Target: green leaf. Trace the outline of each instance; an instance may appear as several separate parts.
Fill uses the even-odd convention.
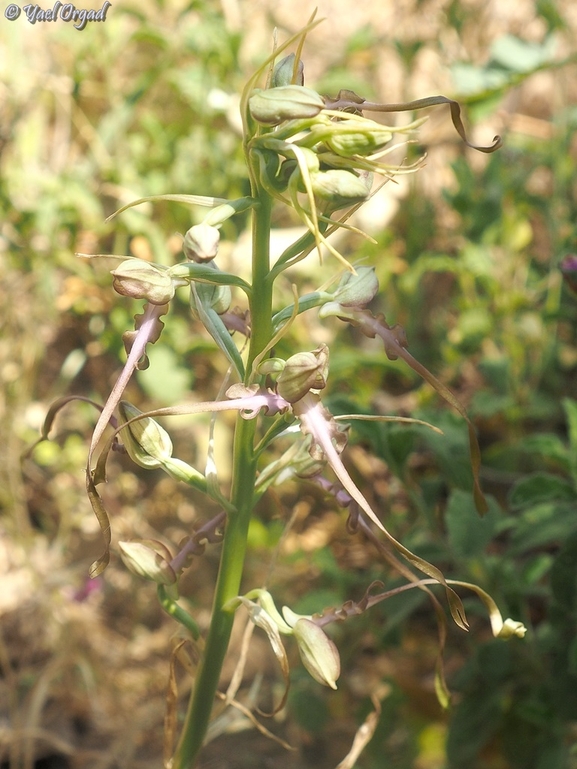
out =
[[[447,742],[447,755],[451,769],[462,769],[473,765],[474,760],[484,746],[497,731],[501,718],[500,696],[491,686],[476,690],[464,698],[454,711],[451,721]]]
[[[575,509],[575,501],[569,502],[546,502],[535,506],[525,511],[512,532],[509,550],[509,556],[521,555],[529,550],[562,542],[575,531],[577,524]]]
[[[456,92],[460,95],[466,96],[470,94],[478,94],[505,87],[507,83],[507,77],[505,73],[499,69],[480,67],[464,62],[457,62],[451,68],[451,72],[455,86]]]
[[[504,393],[508,392],[511,374],[511,362],[508,356],[484,358],[479,364],[479,368],[487,382],[499,392]],[[479,261],[478,256],[486,255],[486,251],[479,249],[475,250],[475,260]],[[487,272],[493,268],[493,264],[489,264],[487,268]],[[472,270],[474,265],[472,265],[467,269]]]
[[[164,194],[144,197],[131,202],[122,207],[109,216],[106,220],[107,222],[119,214],[128,209],[146,202],[170,201],[182,203],[188,205],[196,205],[206,207],[214,207],[229,202],[228,199],[202,196],[183,194]]]
[[[558,464],[564,469],[569,470],[569,452],[567,446],[559,436],[553,433],[537,433],[523,437],[525,438],[519,443],[518,450],[526,454],[537,454],[548,460]]]
[[[566,416],[568,427],[569,440],[570,450],[569,454],[571,470],[573,477],[577,483],[577,401],[569,398],[564,398],[562,403]]]
[[[404,426],[392,424],[382,424],[380,431],[380,455],[388,464],[392,472],[399,477],[403,477],[405,470],[406,464],[413,450],[415,442],[415,431],[411,425]]]
[[[194,282],[190,287],[196,296],[196,308],[199,314],[200,319],[205,327],[234,368],[240,380],[243,381],[245,372],[244,368],[244,364],[234,341],[229,331],[216,311],[209,306],[203,303],[202,299],[201,284],[197,292]]]
[[[512,396],[508,395],[498,394],[485,390],[480,390],[474,394],[469,409],[469,413],[474,417],[480,417],[486,419],[509,413],[516,405],[516,401]]]
[[[454,485],[462,489],[470,489],[472,482],[472,475],[467,432],[467,428],[459,417],[447,411],[429,409],[416,412],[414,416],[434,424],[443,431],[442,435],[430,431],[416,426],[412,429],[418,430],[423,441],[432,452],[439,465],[445,479]]]
[[[574,638],[570,644],[568,653],[569,671],[573,676],[577,676],[577,638]]]
[[[380,611],[386,616],[386,621],[380,631],[385,638],[389,638],[392,632],[400,626],[410,615],[427,602],[427,596],[422,590],[412,590],[407,592],[397,594],[392,596],[380,604]]]
[[[556,602],[562,606],[566,612],[572,612],[575,608],[577,604],[577,533],[573,533],[565,542],[555,559],[551,571],[551,584],[552,592]],[[573,624],[573,620],[566,613],[565,620]]]
[[[172,349],[162,344],[156,344],[147,354],[151,365],[146,369],[137,373],[139,383],[150,398],[162,404],[170,404],[181,401],[190,392],[193,382],[193,373],[173,351]]]
[[[528,42],[512,35],[507,34],[495,41],[491,47],[491,57],[493,62],[514,73],[526,73],[536,69],[552,60],[554,41],[550,36],[542,44]]]
[[[318,734],[323,730],[329,719],[329,714],[325,697],[321,697],[313,689],[303,686],[298,687],[294,686],[291,690],[288,697],[288,707],[291,712],[293,717],[298,724],[309,733]]]
[[[546,502],[573,500],[577,499],[577,495],[572,484],[559,476],[544,472],[538,472],[519,481],[513,486],[508,498],[510,506],[514,509],[523,509],[527,507]]]
[[[202,283],[221,285],[232,285],[241,288],[247,295],[251,295],[251,286],[240,277],[233,274],[216,269],[210,264],[183,263],[171,268],[170,273],[172,277],[184,278],[191,279],[197,282]]]
[[[496,527],[501,517],[499,507],[496,501],[492,497],[487,498],[489,509],[484,517],[480,518],[477,512],[472,493],[456,489],[450,495],[445,516],[450,545],[455,554],[459,557],[467,558],[480,555],[494,536]]]

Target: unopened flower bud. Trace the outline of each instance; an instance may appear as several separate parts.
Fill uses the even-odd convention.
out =
[[[304,64],[300,59],[296,69],[296,79],[292,79],[295,72],[295,54],[293,52],[279,61],[274,68],[271,86],[276,87],[287,86],[291,84],[295,84],[300,86],[304,86]]]
[[[313,351],[297,353],[288,359],[284,368],[277,380],[277,391],[280,396],[290,403],[294,403],[300,400],[311,390],[319,390],[325,387],[328,374],[328,347],[323,344]]]
[[[304,666],[316,681],[333,689],[337,688],[336,681],[340,674],[340,658],[336,645],[315,622],[307,618],[301,618],[293,625],[293,633],[298,645],[299,653]]]
[[[141,542],[118,542],[121,558],[126,567],[133,573],[161,585],[173,585],[177,579],[176,575],[169,562],[170,554],[166,548],[159,542],[149,540]]]
[[[311,183],[313,191],[316,197],[329,203],[332,209],[336,210],[366,200],[370,193],[370,182],[368,185],[366,176],[359,176],[349,171],[342,169],[332,169],[311,175]]]
[[[350,157],[354,155],[368,155],[378,150],[384,146],[391,140],[392,136],[390,129],[384,127],[373,121],[363,119],[361,120],[349,120],[334,124],[334,131],[324,141],[333,152],[344,157]]]
[[[152,418],[146,417],[128,424],[121,434],[127,452],[133,461],[140,466],[150,469],[161,467],[164,461],[172,456],[173,446],[169,434]],[[143,413],[126,401],[120,401],[119,409],[122,418],[125,423]]]
[[[258,373],[261,375],[273,374],[277,374],[283,371],[287,363],[283,359],[277,358],[268,358],[260,363],[257,368]]]
[[[515,636],[521,638],[525,636],[527,629],[521,622],[513,620],[509,618],[505,620],[501,629],[497,636],[499,638],[507,639]]]
[[[333,300],[344,306],[363,307],[369,303],[374,297],[378,291],[379,283],[373,267],[362,266],[356,268],[356,274],[346,271],[333,294]]]
[[[218,252],[220,233],[216,227],[206,223],[200,223],[190,228],[184,236],[183,245],[183,251],[187,259],[199,263],[211,262],[216,256]]]
[[[256,88],[249,100],[249,109],[252,116],[256,121],[266,125],[276,125],[286,120],[312,118],[319,114],[324,108],[324,102],[321,96],[311,89],[298,85],[287,85],[264,90]]]
[[[175,283],[166,270],[159,266],[139,259],[130,259],[121,263],[116,269],[111,272],[114,277],[113,286],[119,294],[133,298],[142,298],[155,305],[165,304],[173,298],[175,291]]]

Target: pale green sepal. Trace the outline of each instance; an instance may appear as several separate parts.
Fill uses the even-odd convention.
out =
[[[295,53],[292,53],[282,59],[275,65],[271,83],[272,87],[286,86],[291,84],[304,85],[304,63],[299,59],[297,63]]]
[[[316,681],[333,689],[337,689],[336,681],[340,674],[340,657],[336,646],[318,625],[308,618],[300,618],[293,627],[293,634],[297,642],[301,659],[306,669]]]
[[[110,273],[114,276],[113,287],[117,293],[131,298],[144,299],[155,305],[165,305],[175,296],[175,282],[166,268],[140,259],[131,258],[124,261]]]
[[[344,306],[353,306],[362,307],[369,303],[374,297],[378,291],[379,287],[379,282],[376,276],[374,267],[360,266],[356,268],[356,275],[349,272],[344,273],[337,288],[333,294],[333,300]]]
[[[291,404],[300,400],[311,390],[319,390],[325,387],[328,374],[328,347],[323,344],[313,351],[296,353],[287,360],[284,368],[279,375],[277,381],[277,393]]]
[[[125,542],[119,541],[119,548],[122,561],[129,570],[137,575],[161,585],[171,585],[175,583],[177,578],[165,555],[157,551],[161,548],[161,544],[150,541],[136,542]]]
[[[303,86],[295,85],[288,85],[264,90],[258,89],[254,90],[248,101],[249,109],[251,116],[260,123],[268,125],[277,125],[286,120],[310,118],[315,117],[324,109],[325,105],[323,98],[316,92]]]
[[[173,446],[169,434],[153,418],[145,417],[131,423],[120,432],[127,452],[133,461],[139,466],[150,469],[158,468],[164,461],[172,457]],[[143,413],[127,401],[120,401],[118,408],[123,421],[127,422]]]

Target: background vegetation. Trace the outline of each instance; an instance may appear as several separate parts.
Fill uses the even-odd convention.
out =
[[[577,16],[571,0],[502,3],[456,0],[354,3],[319,1],[319,13],[328,20],[311,35],[304,55],[307,83],[328,94],[345,87],[386,102],[441,93],[459,97],[481,143],[502,132],[506,146],[487,159],[461,147],[443,110],[435,110],[414,153],[428,152],[427,168],[375,197],[361,222],[376,237],[377,246],[353,238],[344,248],[376,266],[383,290],[380,312],[406,328],[411,351],[459,395],[475,422],[483,449],[483,484],[490,497],[490,514],[478,520],[471,500],[465,425],[403,366],[389,361],[376,343],[305,315],[295,326],[295,338],[331,345],[331,393],[333,409],[409,414],[442,426],[444,437],[413,427],[363,423],[355,428],[348,466],[364,483],[397,536],[453,577],[477,582],[495,597],[504,613],[526,623],[529,635],[508,645],[493,640],[476,600],[467,604],[472,632],[451,631],[444,659],[455,701],[448,715],[436,703],[433,684],[437,634],[430,606],[415,590],[335,629],[344,669],[337,693],[327,693],[296,668],[287,711],[267,727],[297,748],[290,753],[255,730],[241,713],[224,713],[216,722],[203,767],[334,767],[344,756],[375,695],[383,708],[375,736],[357,765],[366,769],[563,769],[577,766],[577,487],[576,300],[562,280],[558,261],[576,247]],[[180,259],[180,237],[194,221],[194,212],[177,204],[135,208],[107,225],[104,218],[121,205],[142,196],[172,192],[234,197],[248,192],[239,143],[236,98],[246,77],[270,50],[272,26],[283,35],[304,25],[312,9],[307,2],[149,1],[113,3],[106,22],[76,32],[69,24],[0,20],[0,268],[2,291],[0,351],[0,507],[0,765],[3,769],[72,767],[142,769],[161,766],[164,704],[175,624],[160,613],[149,590],[114,560],[102,579],[87,582],[88,566],[101,550],[100,534],[84,494],[83,467],[94,413],[80,404],[62,413],[54,442],[40,445],[32,460],[19,461],[54,398],[70,392],[104,400],[123,360],[121,336],[139,307],[113,295],[107,262],[80,260],[74,253],[125,253],[167,264]],[[360,598],[370,577],[394,584],[367,545],[347,535],[343,514],[327,506],[320,491],[289,488],[267,499],[251,529],[248,586],[269,582],[280,598],[301,611]],[[224,371],[209,339],[197,332],[183,296],[150,356],[153,365],[132,384],[129,398],[141,408],[215,396]],[[120,457],[110,465],[110,500],[115,538],[183,536],[208,513],[173,481],[139,470]],[[218,560],[211,548],[189,571],[187,596],[205,622]],[[243,692],[273,690],[279,674],[257,632],[249,657]],[[184,419],[170,423],[179,454],[192,462],[205,451],[206,424]],[[242,223],[225,231],[234,269],[248,258]],[[289,277],[304,287],[320,283],[323,270],[312,257]],[[298,224],[278,217],[276,239]],[[179,673],[180,695],[187,694],[187,675]],[[225,441],[230,425],[224,418],[219,428]]]

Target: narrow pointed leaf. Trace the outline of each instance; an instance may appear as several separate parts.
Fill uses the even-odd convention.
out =
[[[243,381],[245,373],[244,364],[234,341],[229,331],[216,311],[211,308],[204,305],[194,285],[190,287],[196,296],[196,308],[202,322],[206,329],[227,358],[235,370],[240,380]]]
[[[191,263],[183,263],[169,269],[172,277],[190,279],[200,283],[220,285],[231,285],[239,287],[250,297],[252,290],[251,286],[241,278],[231,273],[219,271],[209,264]]]
[[[121,213],[132,207],[148,202],[168,201],[179,202],[188,205],[195,205],[212,208],[229,202],[227,199],[203,196],[183,194],[164,194],[144,197],[131,202],[118,209],[105,220],[107,222]]]

